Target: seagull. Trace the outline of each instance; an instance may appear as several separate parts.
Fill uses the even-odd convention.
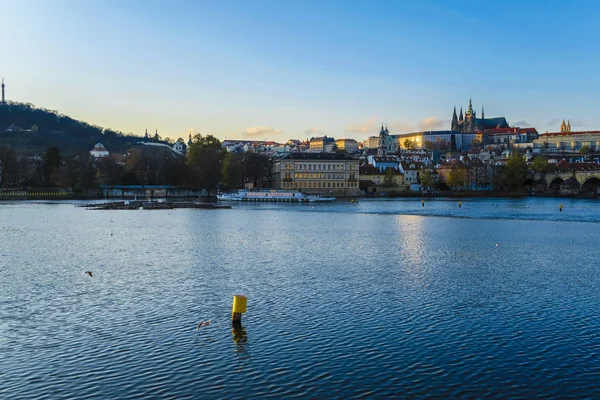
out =
[[[201,322],[197,325],[197,329],[198,331],[201,327],[210,325],[211,321],[209,320],[210,321]]]
[[[86,275],[86,274],[90,276],[91,278],[92,276],[92,272],[90,271],[86,271],[82,274],[85,275]]]

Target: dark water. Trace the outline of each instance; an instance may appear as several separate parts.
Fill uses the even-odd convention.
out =
[[[317,205],[236,205],[230,210],[88,211],[70,204],[0,203],[0,398],[256,398],[307,397],[311,398],[388,397],[421,398],[600,398],[600,202],[538,199],[512,200],[464,200],[460,210],[456,201],[428,200],[423,208],[419,199]],[[249,296],[243,332],[231,332],[231,296],[239,292]],[[208,320],[213,324],[196,330],[198,322]],[[93,279],[81,274],[93,270]]]

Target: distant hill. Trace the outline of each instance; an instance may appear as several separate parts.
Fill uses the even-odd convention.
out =
[[[27,155],[37,155],[43,153],[48,147],[57,146],[64,157],[90,151],[96,143],[101,142],[111,152],[124,153],[142,139],[141,137],[112,130],[89,124],[85,122],[76,120],[59,112],[36,107],[28,103],[9,102],[4,105],[0,105],[0,144],[10,145],[18,154]]]

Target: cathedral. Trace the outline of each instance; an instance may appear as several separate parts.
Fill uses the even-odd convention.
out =
[[[490,118],[486,119],[484,116],[484,109],[482,105],[481,118],[477,118],[476,113],[473,109],[471,100],[470,98],[468,108],[463,117],[463,108],[461,107],[458,117],[456,111],[456,106],[454,109],[451,125],[451,130],[454,132],[467,133],[471,133],[488,129],[505,128],[509,127],[508,123],[504,117]]]

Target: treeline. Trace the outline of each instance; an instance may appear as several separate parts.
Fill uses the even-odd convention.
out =
[[[114,152],[125,152],[142,139],[141,137],[102,127],[76,120],[57,111],[39,108],[27,103],[10,102],[0,106],[0,144],[8,145],[21,155],[39,155],[48,148],[54,146],[58,147],[61,153],[68,156],[74,156],[84,151],[89,151],[96,143],[101,142],[109,149]]]
[[[186,157],[175,154],[167,147],[146,145],[137,145],[128,150],[126,159],[120,160],[116,155],[95,159],[87,152],[82,152],[74,156],[65,156],[57,145],[49,147],[39,156],[20,156],[9,146],[4,144],[0,145],[0,186],[9,188],[52,187],[69,188],[76,194],[105,185],[169,185],[196,189],[239,188],[246,184],[251,184],[255,187],[270,187],[272,180],[272,164],[269,157],[260,153],[227,153],[218,139],[213,136],[196,135],[188,148]]]

